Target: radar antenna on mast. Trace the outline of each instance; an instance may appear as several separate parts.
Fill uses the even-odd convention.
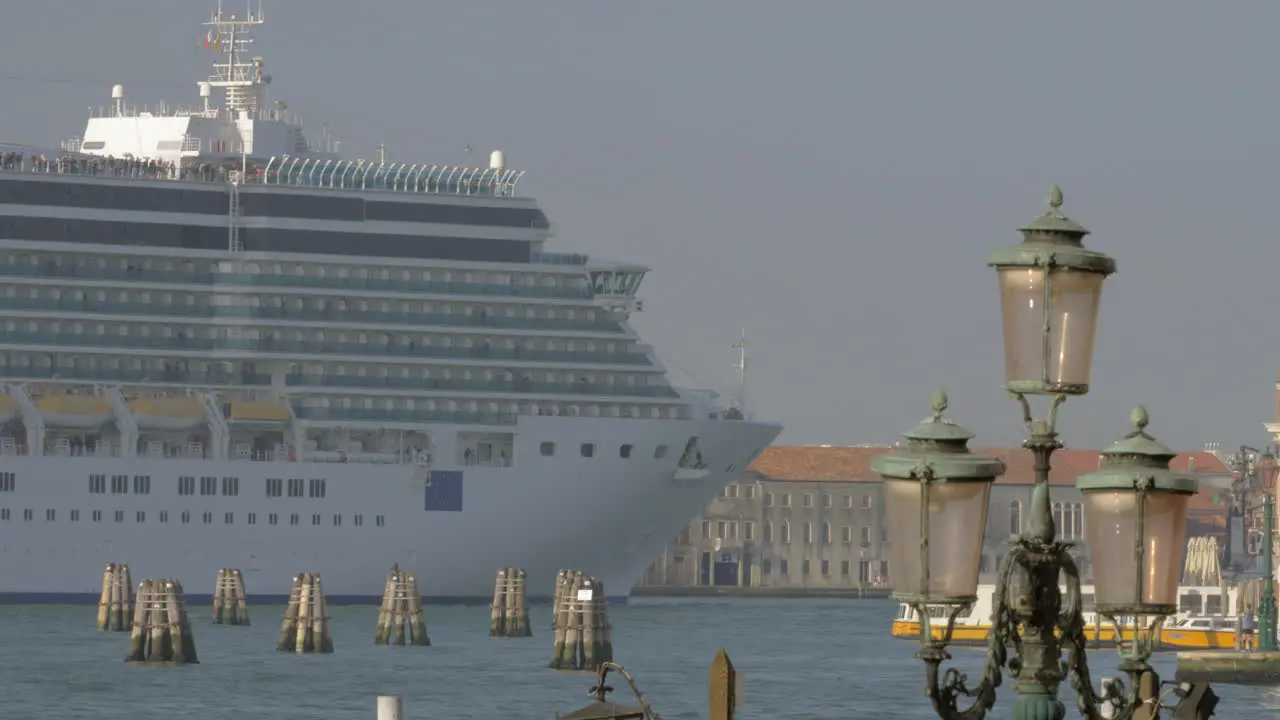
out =
[[[226,110],[234,117],[253,117],[265,108],[265,90],[271,79],[264,71],[265,65],[263,58],[250,55],[250,47],[255,42],[251,35],[252,28],[265,23],[261,0],[257,0],[256,11],[252,0],[246,0],[246,15],[225,14],[220,0],[215,14],[202,24],[207,28],[203,45],[216,53],[208,83],[212,87],[224,90]]]

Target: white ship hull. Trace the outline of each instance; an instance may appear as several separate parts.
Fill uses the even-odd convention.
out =
[[[0,472],[14,474],[13,490],[0,493],[0,507],[9,509],[8,519],[0,522],[0,602],[97,602],[104,563],[129,563],[133,578],[176,577],[192,597],[208,596],[220,567],[241,568],[251,597],[284,597],[294,573],[319,571],[332,602],[372,601],[380,597],[388,570],[394,562],[414,572],[425,597],[466,602],[490,597],[495,569],[511,565],[527,570],[532,597],[549,596],[557,569],[572,567],[600,577],[611,596],[623,598],[664,546],[782,431],[779,425],[727,420],[617,420],[559,417],[521,417],[511,467],[451,467],[437,462],[433,469],[461,471],[461,509],[427,510],[427,489],[411,465],[129,459],[74,457],[0,457]],[[150,491],[142,494],[90,494],[89,474],[150,476]],[[239,478],[237,496],[179,495],[178,476]],[[265,478],[325,479],[325,497],[266,497]],[[682,450],[695,435],[707,468],[702,472],[678,471]],[[539,449],[545,441],[557,444],[554,456],[544,457]],[[595,442],[595,457],[582,457],[580,446]],[[631,457],[621,458],[619,446],[632,444]],[[653,457],[658,445],[669,447],[663,458]]]

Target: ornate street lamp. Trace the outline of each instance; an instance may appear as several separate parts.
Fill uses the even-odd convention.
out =
[[[1061,720],[1066,712],[1056,693],[1069,672],[1084,716],[1101,719],[1100,704],[1109,702],[1114,720],[1128,720],[1139,706],[1136,681],[1127,692],[1117,683],[1097,697],[1088,671],[1079,572],[1069,552],[1071,543],[1057,541],[1049,497],[1050,458],[1059,447],[1055,415],[1067,396],[1087,394],[1103,280],[1116,270],[1113,259],[1082,247],[1087,230],[1061,214],[1062,192],[1055,186],[1049,196],[1049,210],[1022,229],[1023,243],[992,253],[989,264],[997,269],[1000,285],[1008,390],[1022,406],[1035,473],[1028,523],[998,570],[986,667],[977,686],[952,668],[939,675],[957,615],[975,594],[990,485],[1004,469],[999,461],[969,455],[964,445],[972,434],[940,418],[946,396],[935,397],[935,417],[909,432],[906,449],[878,457],[873,466],[884,477],[896,597],[914,606],[920,618],[922,649],[918,656],[926,663],[926,690],[939,717],[948,720],[981,720],[994,704],[1004,672],[1011,674],[1018,695],[1013,706],[1013,720]],[[1146,412],[1135,410],[1136,431],[1107,452],[1104,468],[1080,488],[1087,493],[1086,523],[1091,533],[1127,533],[1133,553],[1094,552],[1100,612],[1162,618],[1174,610],[1177,564],[1185,531],[1186,503],[1196,481],[1167,470],[1173,453],[1145,434]],[[1149,656],[1149,642],[1133,642],[1128,651],[1129,664],[1140,672]],[[1034,420],[1028,396],[1051,396],[1047,420]],[[929,605],[945,607],[946,626],[936,638],[929,622]],[[1118,550],[1111,535],[1091,546]],[[961,696],[972,700],[967,708],[958,707]],[[1066,577],[1066,598],[1059,583]]]
[[[1259,611],[1258,638],[1258,651],[1275,651],[1277,647],[1277,602],[1275,594],[1275,569],[1273,551],[1275,528],[1274,509],[1277,477],[1280,473],[1280,463],[1271,452],[1267,450],[1257,462],[1256,470],[1263,493],[1263,560],[1264,570],[1262,594]]]

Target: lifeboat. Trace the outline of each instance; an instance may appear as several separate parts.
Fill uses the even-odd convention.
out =
[[[6,423],[18,416],[19,412],[19,407],[17,402],[13,397],[4,394],[0,394],[0,424]]]
[[[270,424],[288,423],[290,419],[289,407],[281,403],[269,401],[233,401],[228,403],[225,410],[226,420],[231,423]]]
[[[61,395],[35,398],[35,405],[41,412],[47,426],[81,429],[97,428],[113,420],[113,413],[106,397],[98,395]]]
[[[140,397],[128,401],[128,405],[138,427],[145,430],[170,431],[189,431],[205,424],[204,409],[198,400],[187,397]]]

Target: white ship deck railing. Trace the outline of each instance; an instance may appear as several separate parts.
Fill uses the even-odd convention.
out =
[[[344,290],[450,295],[470,295],[488,297],[514,297],[556,299],[591,299],[592,291],[586,287],[523,285],[492,283],[471,283],[350,277],[233,273],[214,273],[191,271],[160,271],[137,268],[105,268],[75,265],[63,265],[52,262],[30,264],[0,259],[0,276],[62,280],[117,281],[136,283],[159,283],[189,285],[217,285]]]
[[[373,325],[405,325],[417,328],[430,326],[506,330],[542,330],[593,333],[622,334],[626,331],[618,322],[611,320],[581,320],[517,317],[471,314],[410,313],[330,309],[322,310],[275,307],[241,307],[96,301],[86,298],[82,300],[67,297],[57,300],[40,298],[0,297],[0,309],[101,314],[169,316],[192,318],[242,318],[249,319],[346,323],[364,326]]]
[[[0,170],[119,179],[156,180],[225,185],[230,182],[233,172],[243,172],[239,179],[242,184],[343,190],[508,198],[516,196],[516,189],[526,171],[503,168],[468,168],[439,165],[417,165],[294,157],[247,158],[235,157],[207,158],[185,158],[178,162],[164,160],[64,154],[53,156],[43,153],[14,150],[0,153]]]

